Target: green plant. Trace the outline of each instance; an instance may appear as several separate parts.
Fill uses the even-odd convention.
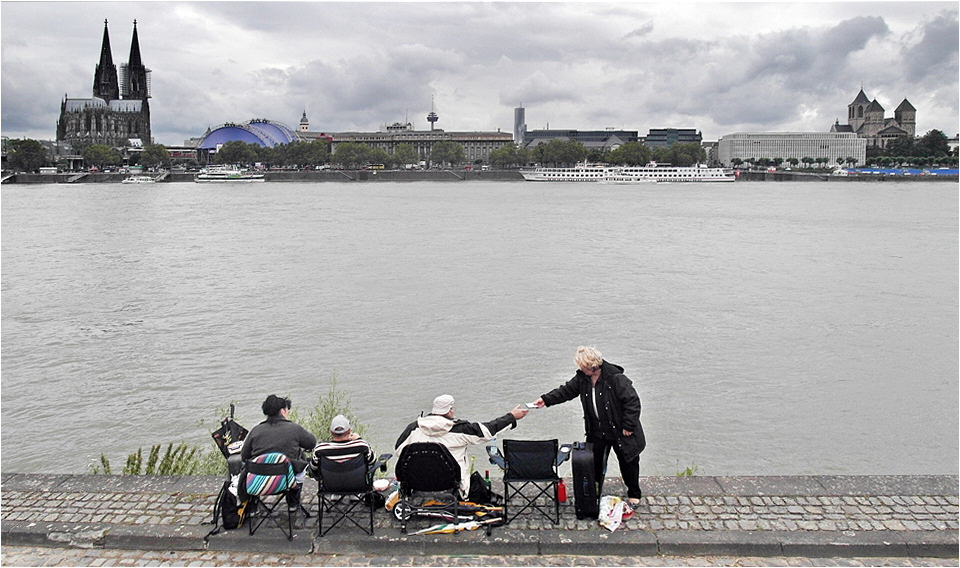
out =
[[[692,467],[688,467],[682,470],[679,469],[679,462],[677,466],[677,471],[676,475],[679,477],[691,477],[697,475],[699,470],[697,465],[693,463]]]
[[[329,437],[329,427],[333,418],[339,414],[343,414],[349,419],[352,431],[363,437],[368,427],[359,421],[353,413],[348,393],[339,388],[337,374],[334,370],[328,391],[318,396],[315,404],[304,415],[297,406],[291,410],[290,420],[299,424],[309,431],[318,434],[318,439],[324,439]]]
[[[144,464],[143,447],[128,455],[121,475],[224,475],[226,471],[226,463],[218,448],[213,444],[206,448],[181,442],[176,445],[169,443],[161,457],[162,443],[152,446]],[[320,439],[329,437],[329,425],[336,415],[343,414],[350,420],[353,431],[362,436],[368,427],[358,420],[351,409],[348,392],[339,388],[337,375],[335,371],[331,378],[331,385],[327,392],[318,396],[316,404],[303,414],[298,407],[291,411],[290,419],[311,432],[318,433]],[[93,474],[112,474],[111,465],[105,454],[101,454],[98,464],[92,464],[90,468]],[[232,401],[224,406],[215,409],[216,423],[217,427],[222,418],[230,415],[230,405],[237,405],[237,401]],[[207,422],[201,418],[197,425],[204,426]]]

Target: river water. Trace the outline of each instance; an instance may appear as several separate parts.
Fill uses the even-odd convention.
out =
[[[132,187],[115,184],[2,186],[2,471],[83,472],[104,452],[118,469],[127,453],[162,442],[209,443],[214,409],[237,400],[239,421],[249,428],[261,420],[259,404],[268,393],[289,394],[297,407],[310,407],[335,377],[378,450],[388,451],[399,432],[441,393],[456,396],[458,417],[487,421],[572,377],[577,345],[594,345],[633,380],[641,397],[648,447],[640,461],[643,475],[670,475],[690,467],[705,475],[892,474],[957,474],[958,466],[958,193],[956,184],[929,182],[670,184],[627,186],[509,182],[279,183],[211,186],[183,182]],[[534,411],[503,438],[582,440],[579,402]]]

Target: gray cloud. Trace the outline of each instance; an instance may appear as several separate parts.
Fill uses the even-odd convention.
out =
[[[931,76],[936,82],[942,80],[946,74],[952,75],[956,79],[958,64],[958,44],[960,44],[960,26],[958,26],[958,11],[952,11],[943,13],[930,22],[923,23],[919,28],[919,33],[922,37],[919,42],[903,50],[903,57],[909,78],[919,81]]]
[[[840,3],[738,4],[562,3],[136,2],[4,3],[0,24],[3,134],[52,138],[62,96],[89,97],[104,18],[109,18],[115,63],[126,61],[132,21],[137,18],[144,63],[153,70],[153,127],[159,143],[176,144],[222,122],[264,117],[295,125],[306,108],[313,128],[330,131],[376,129],[379,124],[409,118],[420,128],[433,96],[445,129],[512,129],[512,107],[524,103],[529,125],[581,128],[620,127],[641,130],[670,126],[699,128],[709,140],[736,130],[824,130],[844,112],[861,85],[890,109],[906,96],[918,107],[918,128],[955,128],[957,112],[957,11],[954,4],[925,2],[856,4],[855,11]]]

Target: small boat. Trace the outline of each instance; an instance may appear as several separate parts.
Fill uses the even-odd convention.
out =
[[[135,174],[123,179],[121,183],[130,184],[155,183],[156,179],[150,175],[140,174]]]
[[[231,165],[212,165],[203,169],[195,177],[195,182],[264,182],[264,174],[259,172],[254,172]]]

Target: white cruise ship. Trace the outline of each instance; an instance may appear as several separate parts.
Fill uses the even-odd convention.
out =
[[[195,182],[263,182],[265,178],[263,173],[253,172],[230,165],[210,165],[195,176]]]
[[[601,164],[580,164],[572,168],[537,168],[533,170],[522,170],[521,173],[526,181],[574,181],[581,182],[588,181],[610,183],[643,183],[651,181],[664,182],[734,182],[735,177],[732,171],[721,168],[712,168],[702,165],[683,167],[651,163],[645,166],[612,166]]]

